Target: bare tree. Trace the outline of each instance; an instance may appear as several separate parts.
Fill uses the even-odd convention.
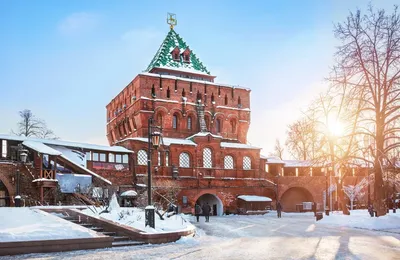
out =
[[[47,128],[47,126],[44,120],[37,118],[31,111],[31,110],[26,109],[22,111],[18,111],[21,118],[17,125],[17,131],[11,130],[12,133],[20,136],[33,137],[41,138],[46,139],[59,139],[55,135],[53,131]]]
[[[296,121],[288,126],[288,133],[287,131],[288,136],[286,141],[286,145],[290,154],[292,155],[292,157],[298,160],[304,160],[313,159],[314,155],[314,150],[313,148],[315,143],[314,136],[315,132],[314,129],[314,125],[312,121],[305,117]]]
[[[275,145],[274,148],[274,152],[270,153],[271,156],[276,156],[280,158],[281,160],[283,159],[284,147],[283,148],[279,140],[280,139],[276,139]]]
[[[358,127],[362,130],[356,133],[372,137],[372,143],[370,150],[373,161],[375,178],[374,187],[375,194],[374,203],[379,216],[386,214],[383,191],[383,168],[390,152],[400,147],[400,58],[400,16],[396,5],[391,15],[382,10],[375,10],[371,5],[366,14],[362,15],[359,9],[355,14],[351,12],[345,21],[336,25],[334,31],[336,38],[342,41],[335,54],[336,62],[329,80],[341,88],[342,93],[348,98],[350,104],[358,106]]]

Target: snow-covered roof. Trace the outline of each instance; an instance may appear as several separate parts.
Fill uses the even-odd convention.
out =
[[[241,199],[245,201],[252,202],[271,202],[272,200],[271,198],[262,196],[250,195],[240,195],[236,198]]]
[[[158,78],[177,79],[181,81],[184,81],[196,83],[200,83],[204,84],[217,86],[226,87],[237,89],[243,89],[247,91],[252,91],[248,88],[247,88],[240,86],[236,86],[228,84],[211,82],[210,81],[194,79],[187,78],[183,78],[171,75],[162,75],[154,73],[147,72],[143,72],[138,75],[147,76],[149,76]]]
[[[246,144],[238,143],[222,142],[220,143],[221,147],[225,148],[229,148],[246,149],[258,149],[258,150],[262,148],[251,146]]]
[[[163,137],[162,140],[163,144],[167,146],[174,145],[186,145],[197,146],[197,144],[190,140],[185,139],[173,138]],[[129,140],[145,142],[147,143],[148,142],[148,138],[142,137],[131,137],[133,138],[128,138],[121,140],[116,143],[118,143]]]
[[[56,179],[51,179],[43,178],[40,178],[32,180],[32,183],[43,181],[58,182],[58,180]]]
[[[223,106],[219,105],[215,107],[217,108],[221,108],[234,110],[249,111],[250,111],[250,108],[241,108],[235,107]]]
[[[199,132],[195,134],[186,138],[187,139],[191,139],[195,137],[205,137],[209,135],[215,138],[220,138],[222,139],[223,137],[219,135],[215,135],[209,132]]]
[[[56,150],[62,154],[67,157],[76,164],[78,164],[81,166],[86,168],[86,154],[80,151],[78,151],[73,149],[60,146],[58,146],[50,145],[50,147],[55,150]]]
[[[260,154],[260,158],[263,159],[268,159],[268,157],[264,155]]]
[[[79,164],[75,162],[71,159],[64,155],[61,155],[62,158],[78,167],[79,168],[83,171],[90,174],[91,175],[95,177],[100,179],[110,185],[112,185],[111,181],[108,180],[95,173]]]
[[[19,141],[23,142],[24,141],[32,141],[41,143],[46,144],[62,146],[69,147],[80,148],[88,150],[93,150],[104,151],[122,153],[131,153],[133,152],[123,147],[117,146],[111,146],[99,145],[84,143],[75,142],[58,140],[33,138],[22,136],[8,135],[4,134],[0,134],[0,140],[8,140]]]
[[[308,160],[284,160],[282,161],[286,164],[283,166],[288,167],[312,167],[312,162]]]
[[[267,159],[267,163],[270,164],[285,164],[285,162],[278,157],[276,156],[272,156],[265,158]]]
[[[123,194],[122,192],[120,196],[123,197],[133,197],[137,196],[137,192],[133,190],[127,190],[129,191],[124,191]]]
[[[209,75],[210,73],[200,60],[191,49],[189,58],[190,62],[185,62],[179,54],[179,60],[174,59],[171,53],[177,46],[182,54],[182,50],[188,49],[189,47],[179,34],[172,29],[171,29],[162,43],[159,48],[146,70],[146,71],[150,71],[154,68],[160,68],[184,69],[191,70],[195,73],[200,73],[204,74]]]
[[[45,154],[57,156],[62,154],[62,153],[40,142],[30,141],[23,141],[23,145],[40,153]]]
[[[167,66],[159,66],[156,68],[166,69],[174,71],[178,71],[191,73],[195,74],[202,75],[210,77],[210,74],[208,74],[204,72],[198,71],[192,68],[185,68],[183,67],[179,68],[175,68]]]

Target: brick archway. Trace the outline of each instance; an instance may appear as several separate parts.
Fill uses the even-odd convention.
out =
[[[8,178],[4,174],[0,172],[0,181],[3,183],[7,190],[9,198],[10,198],[10,206],[13,206],[14,204],[14,200],[11,198],[14,198],[15,192],[13,185],[10,182]]]
[[[202,201],[205,202],[209,202],[210,205],[213,210],[213,206],[216,205],[217,214],[218,216],[222,216],[224,211],[224,206],[222,201],[217,194],[216,191],[204,190],[206,191],[202,191],[195,196],[195,198],[194,202],[196,202],[200,200],[200,204]],[[202,200],[202,197],[203,198],[205,199]]]
[[[280,200],[285,192],[292,188],[301,188],[305,190],[310,193],[312,197],[314,202],[320,203],[321,206],[323,202],[323,192],[326,186],[326,177],[319,177],[303,176],[299,177],[289,176],[279,177],[278,183],[279,187],[279,195],[278,197]]]
[[[295,186],[296,187],[291,187],[288,189],[281,195],[280,200],[282,205],[283,211],[292,212],[298,211],[297,210],[296,205],[301,204],[304,202],[314,202],[314,199],[312,193],[307,189],[303,187]]]

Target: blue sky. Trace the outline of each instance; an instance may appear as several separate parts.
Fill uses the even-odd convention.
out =
[[[169,30],[166,20],[166,12],[177,13],[178,25],[175,29],[185,40],[216,78],[216,82],[245,86],[252,89],[251,99],[252,121],[248,137],[249,143],[263,148],[264,155],[271,151],[277,137],[284,142],[287,125],[298,117],[310,101],[327,86],[323,79],[328,76],[336,43],[332,32],[333,24],[344,20],[349,11],[353,11],[358,7],[366,9],[369,1],[221,1],[157,1],[6,1],[0,1],[0,133],[9,133],[19,119],[18,111],[29,108],[39,117],[45,119],[49,126],[61,139],[105,144],[106,105],[116,95],[139,73],[145,69]],[[376,6],[391,10],[396,1],[385,1],[371,1]]]

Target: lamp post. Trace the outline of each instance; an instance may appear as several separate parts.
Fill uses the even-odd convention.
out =
[[[328,197],[329,195],[328,180],[328,176],[330,172],[329,168],[328,168],[325,175],[326,179],[326,186],[325,203],[325,213],[328,217],[329,215],[329,201]]]
[[[20,172],[19,170],[20,162],[25,163],[27,159],[28,153],[27,153],[28,151],[24,149],[23,149],[21,145],[19,145],[17,152],[19,156],[19,161],[17,161],[16,180],[16,195],[14,199],[15,203],[15,207],[21,207],[20,184]]]
[[[279,199],[279,180],[280,174],[278,173],[276,177],[277,177],[276,192],[276,200],[278,203]]]
[[[151,228],[155,228],[155,209],[153,205],[152,204],[152,178],[151,174],[152,160],[152,146],[156,149],[159,147],[161,138],[161,133],[159,132],[163,129],[159,128],[161,127],[153,126],[153,119],[151,116],[148,120],[148,151],[147,155],[148,177],[148,205],[145,209],[145,226],[149,225]],[[155,129],[160,130],[158,131],[154,131]]]

